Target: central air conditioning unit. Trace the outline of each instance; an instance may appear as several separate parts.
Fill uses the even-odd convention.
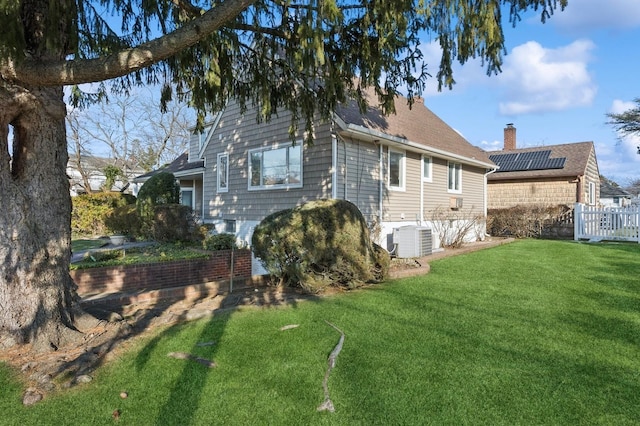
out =
[[[393,243],[396,249],[396,256],[399,258],[407,258],[420,257],[432,254],[432,233],[430,228],[420,226],[410,225],[398,228],[394,228],[393,233]]]

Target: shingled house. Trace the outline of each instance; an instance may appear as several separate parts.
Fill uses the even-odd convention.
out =
[[[601,187],[600,198],[600,204],[604,207],[625,207],[632,204],[632,195],[625,190],[619,187],[613,185],[608,182],[604,180],[600,182]]]
[[[386,117],[373,105],[363,115],[354,102],[338,107],[331,120],[314,123],[314,145],[305,145],[301,131],[293,144],[289,134],[290,114],[284,111],[268,122],[257,123],[255,106],[243,113],[239,105],[232,101],[208,122],[202,134],[196,133],[192,136],[188,153],[163,170],[172,171],[181,184],[184,204],[191,204],[203,222],[215,225],[217,231],[233,233],[241,240],[250,242],[254,227],[267,215],[314,199],[329,198],[348,200],[358,207],[375,233],[377,241],[388,250],[394,250],[393,229],[408,226],[434,228],[432,217],[435,211],[478,219],[477,228],[469,232],[468,239],[482,238],[485,234],[486,200],[486,175],[496,168],[484,151],[472,145],[425,106],[421,99],[409,108],[406,98],[398,97],[396,101],[396,113]],[[438,238],[432,238],[433,249],[439,248]],[[375,105],[376,101],[371,94],[370,104]],[[149,175],[136,179],[142,183]],[[457,220],[453,226],[463,226]]]
[[[597,206],[600,194],[600,186],[599,171],[593,142],[583,142],[518,149],[516,145],[516,129],[511,123],[504,130],[504,150],[488,152],[490,159],[499,166],[498,170],[488,176],[488,208],[507,208],[519,205],[532,205],[545,206],[572,205],[577,202]]]

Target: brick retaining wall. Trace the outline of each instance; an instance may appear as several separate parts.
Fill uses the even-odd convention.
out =
[[[74,270],[70,271],[71,276],[78,287],[78,294],[84,299],[103,293],[132,293],[198,285],[217,282],[221,283],[220,290],[224,291],[224,286],[228,291],[230,275],[230,266],[231,250],[213,252],[208,258],[108,267],[104,267]],[[249,249],[234,250],[234,285],[248,284],[252,282],[251,267],[251,253]]]

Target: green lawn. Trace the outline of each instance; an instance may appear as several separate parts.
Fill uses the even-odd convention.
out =
[[[101,369],[92,382],[52,396],[28,409],[20,404],[22,390],[6,367],[0,366],[0,424],[103,425],[115,424],[110,414],[117,408],[122,412],[118,424],[137,425],[287,424],[402,425],[479,425],[640,425],[640,244],[589,244],[528,240],[433,262],[431,273],[321,300],[268,309],[246,308],[206,320],[170,327],[131,347],[125,356]],[[327,367],[327,358],[341,336],[325,320],[341,328],[347,337],[328,382],[335,413],[315,411],[323,399],[322,381]],[[197,363],[166,357],[171,351],[183,351],[216,361],[218,368],[209,369]],[[286,324],[299,324],[298,328],[279,331]],[[127,391],[130,398],[120,399],[120,391]],[[197,346],[199,342],[213,342],[213,346]]]

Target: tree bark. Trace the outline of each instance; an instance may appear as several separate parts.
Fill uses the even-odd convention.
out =
[[[0,322],[0,349],[30,342],[34,351],[55,350],[79,334],[73,324],[73,309],[77,301],[76,288],[69,274],[70,252],[70,226],[71,204],[66,168],[68,158],[65,125],[65,107],[62,88],[21,87],[5,82],[0,87],[0,206]],[[13,128],[13,145],[9,146],[9,126]]]

